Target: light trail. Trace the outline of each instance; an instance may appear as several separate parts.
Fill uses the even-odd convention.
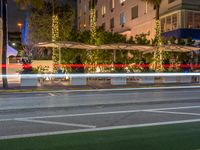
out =
[[[58,67],[71,68],[75,67],[79,68],[86,67],[84,68],[91,67],[107,67],[124,68],[128,67],[137,68],[147,68],[151,67],[151,64],[54,64],[53,67]],[[198,63],[197,65],[193,64],[163,64],[162,67],[167,68],[196,68],[196,69],[200,68],[200,66]],[[0,68],[6,68],[4,67],[11,68],[28,68],[32,66],[31,64],[24,65],[22,64],[0,64]],[[38,67],[42,66],[40,67],[51,67],[49,66],[44,64],[42,64],[39,66]]]
[[[76,73],[78,74],[16,74],[0,75],[0,78],[7,78],[5,77],[14,78],[67,78],[65,77],[72,78],[97,78],[95,77],[104,78],[116,78],[120,77],[124,78],[133,77],[170,77],[177,76],[175,77],[188,76],[200,76],[200,73],[80,73],[82,74]]]

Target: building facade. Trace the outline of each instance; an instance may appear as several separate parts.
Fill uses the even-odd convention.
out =
[[[141,0],[97,0],[96,9],[96,22],[97,28],[103,26],[106,31],[117,32],[126,35],[128,38],[135,35],[143,33],[148,33],[150,39],[154,37],[155,33],[155,10],[153,6]],[[194,39],[200,39],[200,0],[163,0],[161,4],[160,13],[162,35],[168,37],[174,36],[178,38],[188,38],[190,37]],[[89,6],[90,0],[79,0],[77,4],[78,10],[77,15],[78,13],[78,29],[82,31],[90,29],[90,19]]]

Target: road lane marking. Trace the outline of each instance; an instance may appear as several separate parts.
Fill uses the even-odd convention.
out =
[[[48,95],[52,97],[57,96],[53,93],[48,93]]]
[[[5,121],[11,121],[17,119],[28,119],[26,120],[35,119],[52,118],[70,117],[86,116],[101,115],[117,114],[134,113],[141,112],[158,111],[175,110],[187,109],[191,109],[200,108],[200,106],[185,106],[183,107],[175,107],[159,108],[149,109],[133,110],[119,111],[103,112],[88,113],[76,114],[59,115],[42,116],[28,117],[18,118],[4,119],[0,119],[0,122]]]
[[[36,120],[21,119],[15,119],[15,121],[28,122],[34,123],[47,124],[56,125],[67,126],[71,126],[85,128],[96,128],[96,126],[90,125],[81,124],[69,123],[55,122],[57,121],[53,122],[55,121],[50,121]]]
[[[147,127],[156,126],[171,125],[178,124],[191,123],[200,122],[200,119],[191,119],[189,120],[172,121],[162,122],[150,123],[142,124],[130,125],[118,126],[114,126],[98,128],[83,129],[73,130],[57,131],[53,132],[37,133],[28,134],[14,135],[4,136],[0,136],[0,140],[10,139],[23,138],[32,137],[41,136],[56,135],[63,134],[78,133],[91,132],[100,131],[104,131],[120,129],[127,129],[132,128]]]
[[[192,113],[182,112],[178,112],[168,111],[164,111],[154,110],[152,111],[147,111],[149,112],[162,113],[172,114],[183,115],[197,116],[200,116],[200,114],[196,113]]]

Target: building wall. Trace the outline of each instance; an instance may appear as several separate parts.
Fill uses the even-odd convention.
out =
[[[146,33],[150,33],[149,39],[154,38],[155,30],[155,11],[153,7],[149,4],[140,0],[125,0],[124,5],[119,2],[124,0],[112,0],[115,2],[113,10],[111,6],[110,0],[98,0],[97,4],[96,9],[98,13],[97,22],[97,27],[104,25],[106,30],[109,31],[117,32],[128,35],[128,37],[133,36],[133,37],[137,34]],[[196,16],[200,17],[200,10],[196,8],[200,8],[200,0],[163,0],[160,11],[160,16],[162,21],[165,20],[163,27],[163,32],[167,32],[178,29],[183,28],[189,28],[188,23],[188,12],[195,12],[199,13],[193,17],[193,22],[200,22],[200,19],[195,21]],[[90,26],[89,25],[89,0],[79,0],[78,5],[78,30],[89,30]],[[138,5],[138,16],[136,18],[132,19],[132,8]],[[120,25],[120,14],[124,13],[125,17],[125,21],[124,25]],[[115,28],[111,29],[111,19],[114,18],[114,27]],[[102,15],[102,8],[104,5],[106,9],[105,15]],[[189,27],[192,28],[194,27]]]

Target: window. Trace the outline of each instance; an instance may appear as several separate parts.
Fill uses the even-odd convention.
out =
[[[132,8],[132,19],[134,19],[138,17],[138,5]]]
[[[148,12],[148,3],[149,2],[145,1],[145,14],[149,13]]]
[[[165,18],[164,18],[162,19],[161,20],[161,32],[165,32]]]
[[[188,18],[187,28],[193,28],[193,13],[192,12],[188,12],[187,20]]]
[[[104,4],[102,7],[102,16],[104,17],[106,13],[106,6]]]
[[[110,29],[113,29],[114,27],[114,18],[110,19]]]
[[[199,29],[200,29],[200,13],[195,13],[195,15],[194,20],[195,18],[194,23],[194,28]]]
[[[98,18],[98,10],[96,10],[96,22]]]
[[[120,15],[120,25],[124,26],[124,25],[126,21],[124,12],[123,11]]]
[[[83,16],[82,15],[82,9],[80,9],[79,13],[79,17]]]
[[[102,23],[102,27],[105,31],[106,25],[106,23]]]
[[[177,0],[168,0],[168,4],[175,2]]]
[[[126,0],[119,0],[121,5],[123,6]]]
[[[171,29],[171,16],[168,16],[166,19],[166,31],[170,31]]]
[[[110,0],[110,8],[111,12],[113,12],[115,5],[115,0]]]
[[[172,15],[172,30],[174,30],[178,28],[178,19],[177,14],[173,14],[175,15]]]
[[[166,32],[178,29],[179,24],[179,20],[178,13],[174,13],[176,14],[173,14],[169,16],[167,16],[163,18],[161,18],[161,32]]]

